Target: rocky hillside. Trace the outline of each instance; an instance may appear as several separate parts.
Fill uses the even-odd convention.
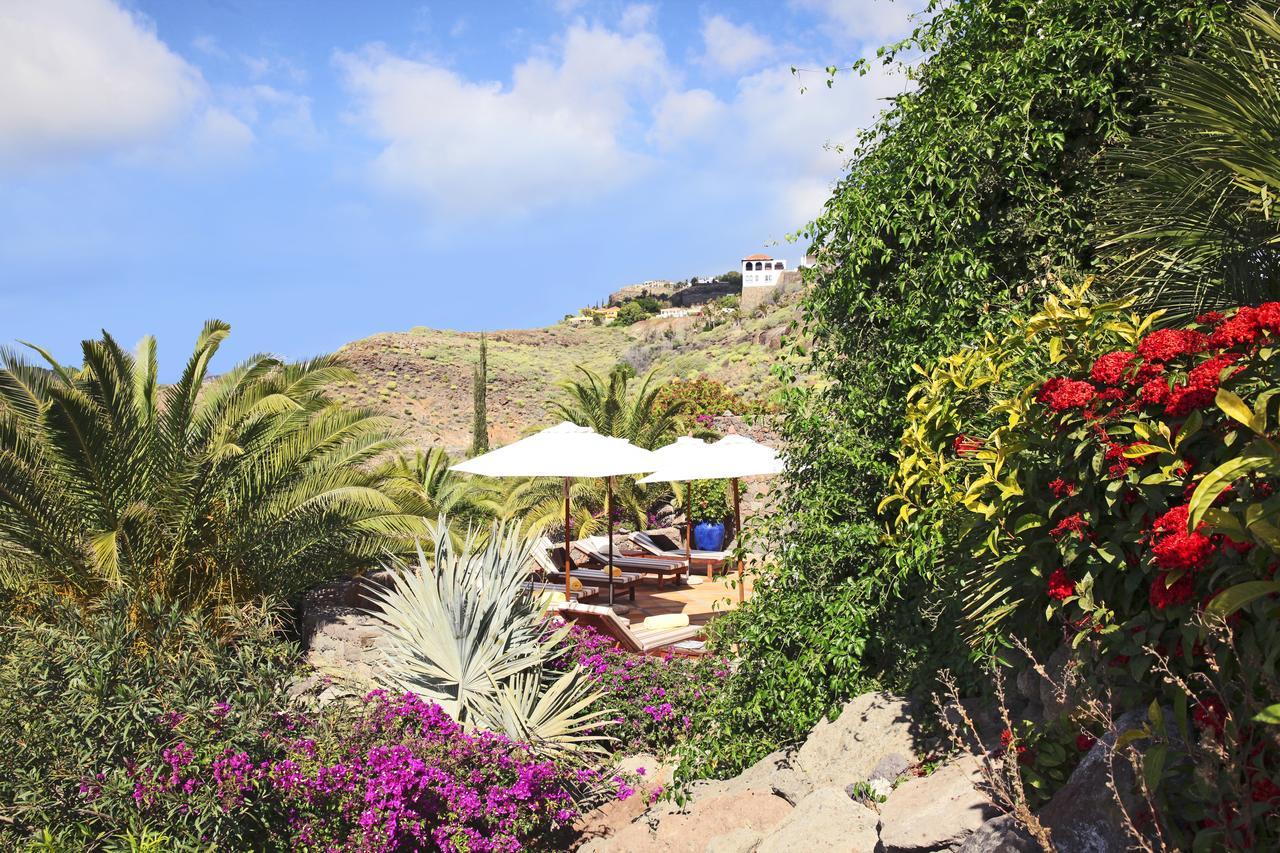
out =
[[[748,316],[706,328],[702,318],[649,319],[628,327],[561,324],[539,329],[494,331],[488,334],[488,407],[491,441],[496,444],[512,441],[529,428],[548,421],[549,402],[557,395],[556,383],[573,375],[578,366],[603,372],[624,359],[640,372],[653,368],[663,377],[689,377],[704,373],[750,399],[767,399],[778,390],[770,369],[781,354],[781,341],[800,314],[795,296],[785,301],[762,307]],[[441,445],[454,452],[465,450],[471,442],[472,373],[478,354],[479,334],[417,327],[407,331],[380,334],[345,345],[340,351],[359,378],[338,391],[340,397],[398,416],[406,423],[410,437],[420,446]]]

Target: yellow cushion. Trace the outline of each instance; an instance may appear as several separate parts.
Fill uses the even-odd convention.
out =
[[[617,578],[621,578],[623,574],[622,568],[615,567],[611,567],[609,572],[613,577]]]
[[[569,580],[569,587],[571,591],[578,592],[583,590],[584,586],[579,579],[571,576]]]
[[[680,613],[673,613],[650,616],[644,619],[643,624],[644,629],[662,630],[685,627],[691,623],[688,614]]]

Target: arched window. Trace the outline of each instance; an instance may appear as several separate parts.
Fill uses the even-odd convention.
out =
[[[754,269],[758,271],[763,269],[762,264],[762,263],[758,261],[756,263],[755,261]]]
[[[775,269],[779,270],[783,270],[785,267],[785,263],[782,261],[780,261],[775,264]]]

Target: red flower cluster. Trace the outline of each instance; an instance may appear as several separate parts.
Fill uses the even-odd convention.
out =
[[[965,456],[973,454],[982,447],[982,441],[964,434],[958,434],[954,440],[953,445],[953,451],[958,456]]]
[[[1056,377],[1046,381],[1037,394],[1037,401],[1057,412],[1084,408],[1092,402],[1095,396],[1095,389],[1089,382]]]
[[[1120,351],[1115,351],[1101,356],[1095,361],[1090,374],[1093,381],[1105,385],[1118,385],[1131,381],[1133,377],[1129,368],[1136,357],[1135,353]]]
[[[1197,703],[1193,712],[1193,720],[1196,726],[1200,729],[1213,732],[1216,737],[1221,738],[1224,731],[1227,715],[1225,705],[1218,696],[1209,696]]]
[[[1193,586],[1191,574],[1184,574],[1171,585],[1167,585],[1167,575],[1162,573],[1152,581],[1149,593],[1149,601],[1152,607],[1161,610],[1182,605],[1189,601],[1193,594]]]
[[[1074,496],[1076,492],[1076,487],[1075,483],[1066,481],[1061,478],[1056,478],[1047,485],[1056,498],[1061,498]]]
[[[1047,583],[1047,591],[1050,598],[1060,601],[1067,599],[1075,594],[1075,584],[1073,579],[1067,574],[1063,568],[1059,567],[1049,577]]]
[[[1153,536],[1152,551],[1156,564],[1164,571],[1184,571],[1193,572],[1203,568],[1215,549],[1212,540],[1200,532],[1203,528],[1203,523],[1193,532],[1187,532],[1188,509],[1185,505],[1170,510],[1155,521],[1152,531],[1163,535]]]
[[[1183,329],[1164,329],[1149,333],[1139,344],[1138,353],[1146,362],[1166,362],[1182,356],[1203,351],[1207,343],[1207,336],[1198,331]]]
[[[1085,752],[1091,749],[1097,741],[1093,736],[1083,733],[1076,736],[1075,743],[1078,751]]]
[[[1051,537],[1058,538],[1070,532],[1076,533],[1078,538],[1083,539],[1089,528],[1088,522],[1083,517],[1082,513],[1077,512],[1062,519],[1050,532]]]

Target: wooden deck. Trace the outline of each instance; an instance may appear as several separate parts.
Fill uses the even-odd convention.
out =
[[[705,577],[695,578],[693,584],[673,587],[669,583],[659,592],[655,579],[643,578],[636,589],[636,600],[633,604],[623,595],[617,597],[615,602],[631,606],[626,615],[634,624],[649,616],[673,613],[685,613],[689,615],[691,624],[704,624],[726,611],[738,607],[738,590],[726,583],[724,577],[717,575],[714,581],[707,581]],[[603,604],[607,602],[607,591],[585,602],[591,604]],[[746,596],[751,596],[751,583],[749,575],[746,582]]]

